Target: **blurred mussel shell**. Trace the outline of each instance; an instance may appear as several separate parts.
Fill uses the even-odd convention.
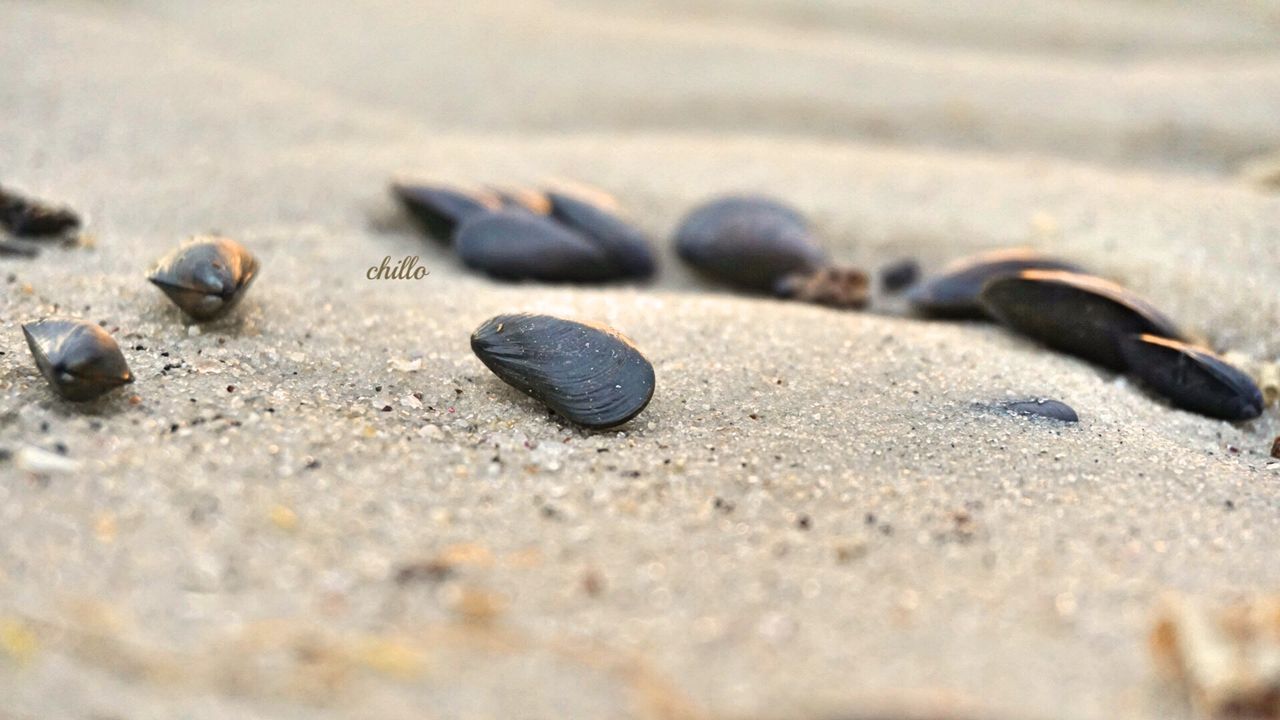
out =
[[[66,206],[57,206],[37,199],[26,197],[13,190],[0,187],[0,226],[16,237],[47,238],[64,236],[78,229],[82,223],[78,213]]]
[[[474,215],[498,209],[503,205],[500,199],[495,193],[483,190],[472,191],[440,185],[403,181],[392,183],[391,192],[422,230],[431,237],[442,243],[451,243],[458,226]]]
[[[1012,276],[999,277],[987,283],[980,295],[982,305],[990,315],[1011,329],[1035,339],[1054,349],[1086,359],[1112,370],[1123,371],[1129,366],[1119,345],[1120,338],[1132,334],[1150,334],[1173,339],[1182,339],[1175,325],[1140,297],[1118,285],[1094,276],[1061,271],[1027,270]]]
[[[1013,248],[993,251],[962,259],[947,266],[938,274],[915,286],[906,296],[914,311],[927,317],[959,319],[979,319],[988,317],[978,298],[985,284],[997,278],[1010,276],[1031,269],[1085,272],[1073,263],[1042,255],[1026,248]]]
[[[182,245],[161,259],[148,274],[148,279],[165,293],[185,314],[197,321],[211,320],[226,314],[240,302],[256,276],[258,269],[257,260],[245,247],[230,238],[208,236],[196,238]]]
[[[483,324],[471,335],[471,346],[476,356],[503,381],[537,399],[568,420],[588,428],[607,428],[625,423],[644,409],[654,393],[655,379],[653,367],[630,341],[611,329],[545,315],[509,314],[496,316]]]
[[[610,257],[624,277],[639,279],[649,278],[654,274],[657,265],[654,251],[651,242],[638,228],[596,203],[561,192],[552,191],[547,193],[551,216],[565,226],[586,236]]]
[[[771,293],[780,280],[789,275],[810,273],[828,264],[826,254],[814,241],[804,217],[796,210],[774,199],[756,196],[732,196],[712,200],[696,208],[685,217],[675,233],[676,251],[683,260],[707,277],[742,289]]]
[[[1208,349],[1153,335],[1129,335],[1120,338],[1120,345],[1131,374],[1176,407],[1211,417],[1234,421],[1250,420],[1260,416],[1264,405],[1262,392],[1248,375]]]
[[[98,325],[84,321],[64,319],[49,319],[23,325],[22,330],[37,367],[52,388],[66,400],[85,401],[96,398],[113,389],[132,382],[134,378],[115,340]]]
[[[546,282],[603,282],[624,277],[619,267],[603,248],[582,234],[567,228],[550,217],[512,209],[476,215],[461,226],[456,235],[455,248],[462,261],[470,268],[484,272],[496,278],[510,280],[534,280]]]

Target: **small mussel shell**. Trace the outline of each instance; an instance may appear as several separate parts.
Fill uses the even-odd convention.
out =
[[[15,236],[24,237],[50,237],[61,236],[71,233],[80,227],[81,220],[78,214],[69,207],[52,205],[35,199],[24,197],[13,191],[0,187],[0,225]]]
[[[484,323],[471,335],[471,347],[479,359],[503,381],[539,400],[566,419],[588,428],[607,428],[625,423],[641,412],[651,399],[655,386],[655,374],[652,366],[630,341],[613,330],[545,315],[511,314],[497,316]]]
[[[1074,409],[1062,402],[1050,399],[1035,399],[1031,400],[1010,401],[1005,403],[1001,406],[1010,412],[1020,415],[1045,418],[1068,423],[1075,423],[1079,421],[1078,415]]]
[[[1129,366],[1119,345],[1120,338],[1132,334],[1148,334],[1177,339],[1182,339],[1173,323],[1142,299],[1117,284],[1092,276],[1060,271],[1028,270],[1015,275],[997,278],[986,285],[980,296],[983,306],[990,315],[1011,329],[1036,339],[1050,347],[1091,361],[1110,369],[1122,371]]]
[[[1261,415],[1264,404],[1261,390],[1247,374],[1207,349],[1152,335],[1129,335],[1120,339],[1120,346],[1128,363],[1130,372],[1157,393],[1168,399],[1174,406],[1216,418],[1236,421],[1253,419]]]
[[[809,273],[827,264],[826,254],[813,240],[806,221],[799,212],[773,199],[753,196],[732,196],[711,201],[696,208],[684,219],[675,234],[676,249],[682,259],[706,276],[740,288],[768,292],[784,277],[798,273]]]
[[[519,210],[506,209],[473,217],[459,228],[455,241],[455,250],[467,266],[501,279],[555,282],[595,282],[618,279],[622,274],[617,265],[604,249],[580,233],[570,230],[551,218]]]
[[[398,182],[391,185],[392,193],[424,231],[433,238],[443,243],[450,243],[458,226],[476,214],[499,209],[503,204],[495,194],[485,191],[473,192],[445,186],[405,182]]]
[[[54,319],[29,323],[22,326],[23,333],[38,368],[53,389],[65,399],[76,401],[91,400],[113,389],[132,382],[134,378],[115,340],[98,325],[82,321]]]
[[[774,293],[777,297],[822,305],[842,309],[862,309],[869,303],[869,281],[865,273],[854,268],[828,267],[809,273],[798,273],[786,276],[775,284]]]
[[[148,279],[163,291],[185,314],[198,321],[210,320],[226,314],[241,301],[247,289],[256,277],[258,264],[253,255],[239,243],[229,238],[209,236],[197,238],[184,244],[160,260],[148,275]]]
[[[637,228],[611,212],[589,201],[563,193],[552,191],[547,193],[552,217],[569,228],[587,237],[610,257],[624,277],[645,278],[652,276],[656,269],[655,253],[649,239]]]
[[[978,299],[985,284],[997,278],[1015,275],[1024,270],[1058,270],[1083,273],[1083,269],[1072,263],[1041,255],[1024,247],[992,251],[960,260],[945,267],[940,274],[918,285],[906,295],[916,313],[930,317],[961,319],[980,319],[988,316]]]

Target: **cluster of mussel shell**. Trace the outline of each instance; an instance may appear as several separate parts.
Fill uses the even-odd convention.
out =
[[[1011,330],[1111,371],[1127,373],[1177,407],[1228,421],[1249,420],[1262,414],[1263,397],[1253,379],[1207,348],[1190,343],[1174,323],[1138,295],[1071,262],[1023,249],[994,251],[957,262],[918,285],[919,266],[910,259],[882,269],[880,287],[889,294],[915,285],[906,296],[915,313],[931,318],[996,320]],[[564,191],[468,189],[428,183],[396,182],[392,193],[430,236],[451,245],[465,265],[497,278],[554,282],[598,282],[647,279],[657,270],[656,253],[645,234],[622,217],[614,202]],[[864,308],[869,302],[869,280],[860,270],[834,265],[800,212],[776,199],[749,194],[714,198],[689,212],[673,233],[676,255],[702,276],[736,289],[841,308]],[[629,420],[645,406],[653,392],[653,370],[631,343],[613,331],[547,316],[504,315],[484,323],[472,337],[472,347],[480,360],[504,381],[538,399],[566,418],[588,427],[607,427]],[[1077,421],[1075,410],[1056,400],[1032,400],[1008,404],[1011,412]]]
[[[243,245],[229,238],[203,235],[186,242],[159,260],[147,275],[147,279],[160,289],[187,317],[196,322],[215,320],[229,313],[242,299],[258,273],[258,261]],[[135,380],[117,342],[98,324],[70,318],[50,318],[23,324],[22,330],[37,367],[52,389],[65,400],[88,402]]]

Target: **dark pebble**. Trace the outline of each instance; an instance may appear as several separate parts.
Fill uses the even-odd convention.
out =
[[[1041,417],[1069,423],[1077,423],[1079,418],[1075,410],[1068,405],[1059,401],[1050,399],[1035,399],[1032,400],[1013,401],[1002,404],[1005,409],[1019,415]]]
[[[920,265],[914,258],[907,258],[892,263],[882,268],[879,275],[881,287],[887,293],[894,293],[899,292],[913,285],[918,281],[920,274]]]

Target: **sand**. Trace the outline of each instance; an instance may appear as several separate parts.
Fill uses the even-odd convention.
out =
[[[891,301],[859,314],[740,296],[709,285],[679,265],[666,239],[689,207],[721,191],[764,190],[803,208],[834,257],[870,269],[910,256],[932,270],[970,251],[1021,244],[1064,255],[1135,288],[1215,347],[1270,361],[1278,356],[1280,200],[1236,176],[1240,165],[1280,145],[1280,56],[1273,46],[1280,10],[1248,2],[1001,4],[1004,13],[882,2],[521,3],[444,3],[0,3],[0,24],[16,31],[0,47],[0,179],[85,210],[92,247],[47,249],[37,260],[0,259],[0,616],[0,718],[858,718],[885,707],[979,718],[1184,718],[1188,712],[1155,672],[1145,642],[1160,597],[1175,591],[1218,603],[1277,587],[1280,465],[1268,457],[1278,414],[1238,426],[1172,410],[1130,382],[979,323],[934,323],[902,317]],[[395,216],[384,186],[396,174],[507,184],[569,178],[607,188],[663,249],[663,271],[652,286],[594,288],[499,284],[474,275]],[[536,310],[609,323],[631,336],[656,366],[659,387],[648,410],[617,432],[589,433],[568,426],[493,378],[469,352],[468,333],[493,313]],[[141,276],[152,261],[184,237],[217,230],[256,251],[264,271],[235,318],[194,329]],[[32,366],[18,324],[54,313],[101,321],[117,336],[139,381],[125,392],[83,408],[56,401]],[[1071,403],[1082,422],[1064,427],[990,410],[1002,400],[1044,396]],[[367,281],[366,267],[413,254],[432,272],[423,281]]]

